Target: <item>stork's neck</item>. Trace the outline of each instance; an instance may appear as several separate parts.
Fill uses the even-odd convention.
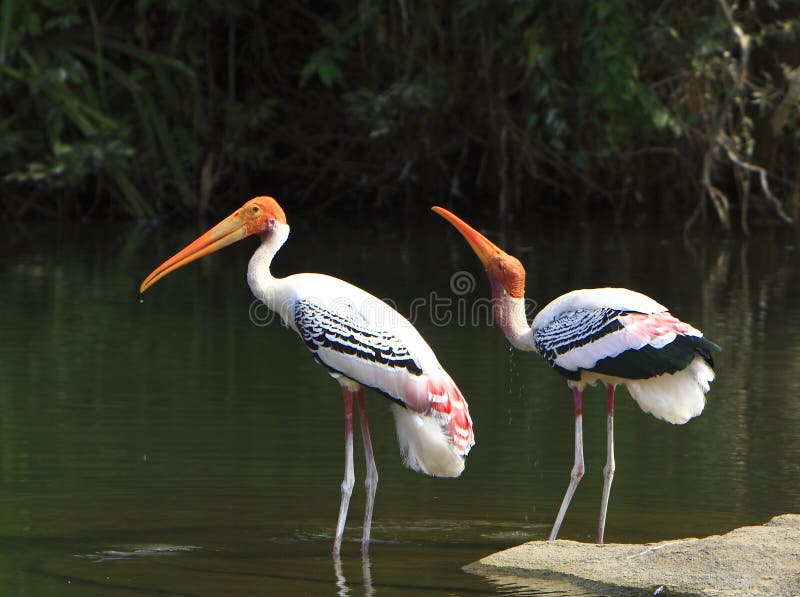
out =
[[[536,351],[533,339],[533,331],[527,320],[525,309],[525,297],[516,298],[501,290],[493,293],[493,305],[495,320],[501,328],[509,342],[517,349],[525,351]]]
[[[288,238],[289,232],[289,226],[284,224],[277,224],[269,235],[263,236],[261,244],[255,252],[249,261],[247,279],[252,292],[256,297],[264,302],[270,309],[280,312],[280,279],[275,278],[272,274],[270,268],[273,258]]]

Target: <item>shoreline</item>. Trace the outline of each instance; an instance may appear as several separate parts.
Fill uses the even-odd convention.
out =
[[[538,589],[555,583],[581,590],[594,589],[609,594],[617,594],[667,595],[686,594],[703,596],[738,595],[780,597],[800,597],[800,514],[784,514],[774,517],[764,525],[740,527],[725,534],[699,538],[687,538],[644,544],[606,544],[601,546],[566,540],[534,541],[490,555],[464,567],[468,572],[486,577],[494,583]]]

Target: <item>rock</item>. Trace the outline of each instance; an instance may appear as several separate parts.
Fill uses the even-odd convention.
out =
[[[601,546],[565,540],[530,542],[486,557],[466,567],[467,571],[485,576],[496,583],[511,586],[552,589],[554,580],[561,584],[570,583],[577,587],[619,594],[651,594],[671,595],[683,593],[705,596],[743,596],[800,597],[800,514],[785,514],[774,518],[764,525],[738,528],[726,534],[697,539],[689,538],[650,544],[606,544]]]

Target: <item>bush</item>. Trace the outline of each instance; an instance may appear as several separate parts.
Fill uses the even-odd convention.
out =
[[[800,5],[741,6],[735,13],[725,4],[599,0],[588,3],[469,0],[440,3],[386,0],[326,3],[238,1],[101,3],[60,0],[5,0],[0,11],[0,97],[6,116],[0,123],[1,208],[15,217],[36,214],[75,216],[106,213],[148,218],[178,212],[225,211],[248,195],[267,192],[290,199],[294,207],[320,210],[360,205],[425,207],[435,201],[488,209],[504,215],[528,209],[578,213],[613,211],[617,217],[701,213],[709,198],[724,225],[738,207],[745,227],[750,194],[748,176],[771,181],[781,196],[796,192],[798,119],[790,107],[799,60],[795,51]],[[737,27],[751,39],[754,59],[748,66]],[[777,133],[764,125],[783,109]],[[757,184],[752,187],[778,207],[774,194]],[[781,157],[765,148],[783,144]]]

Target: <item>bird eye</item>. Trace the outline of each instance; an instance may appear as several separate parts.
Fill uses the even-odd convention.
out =
[[[251,211],[254,215],[255,214],[259,213],[260,209],[259,206],[253,206],[251,207]]]

